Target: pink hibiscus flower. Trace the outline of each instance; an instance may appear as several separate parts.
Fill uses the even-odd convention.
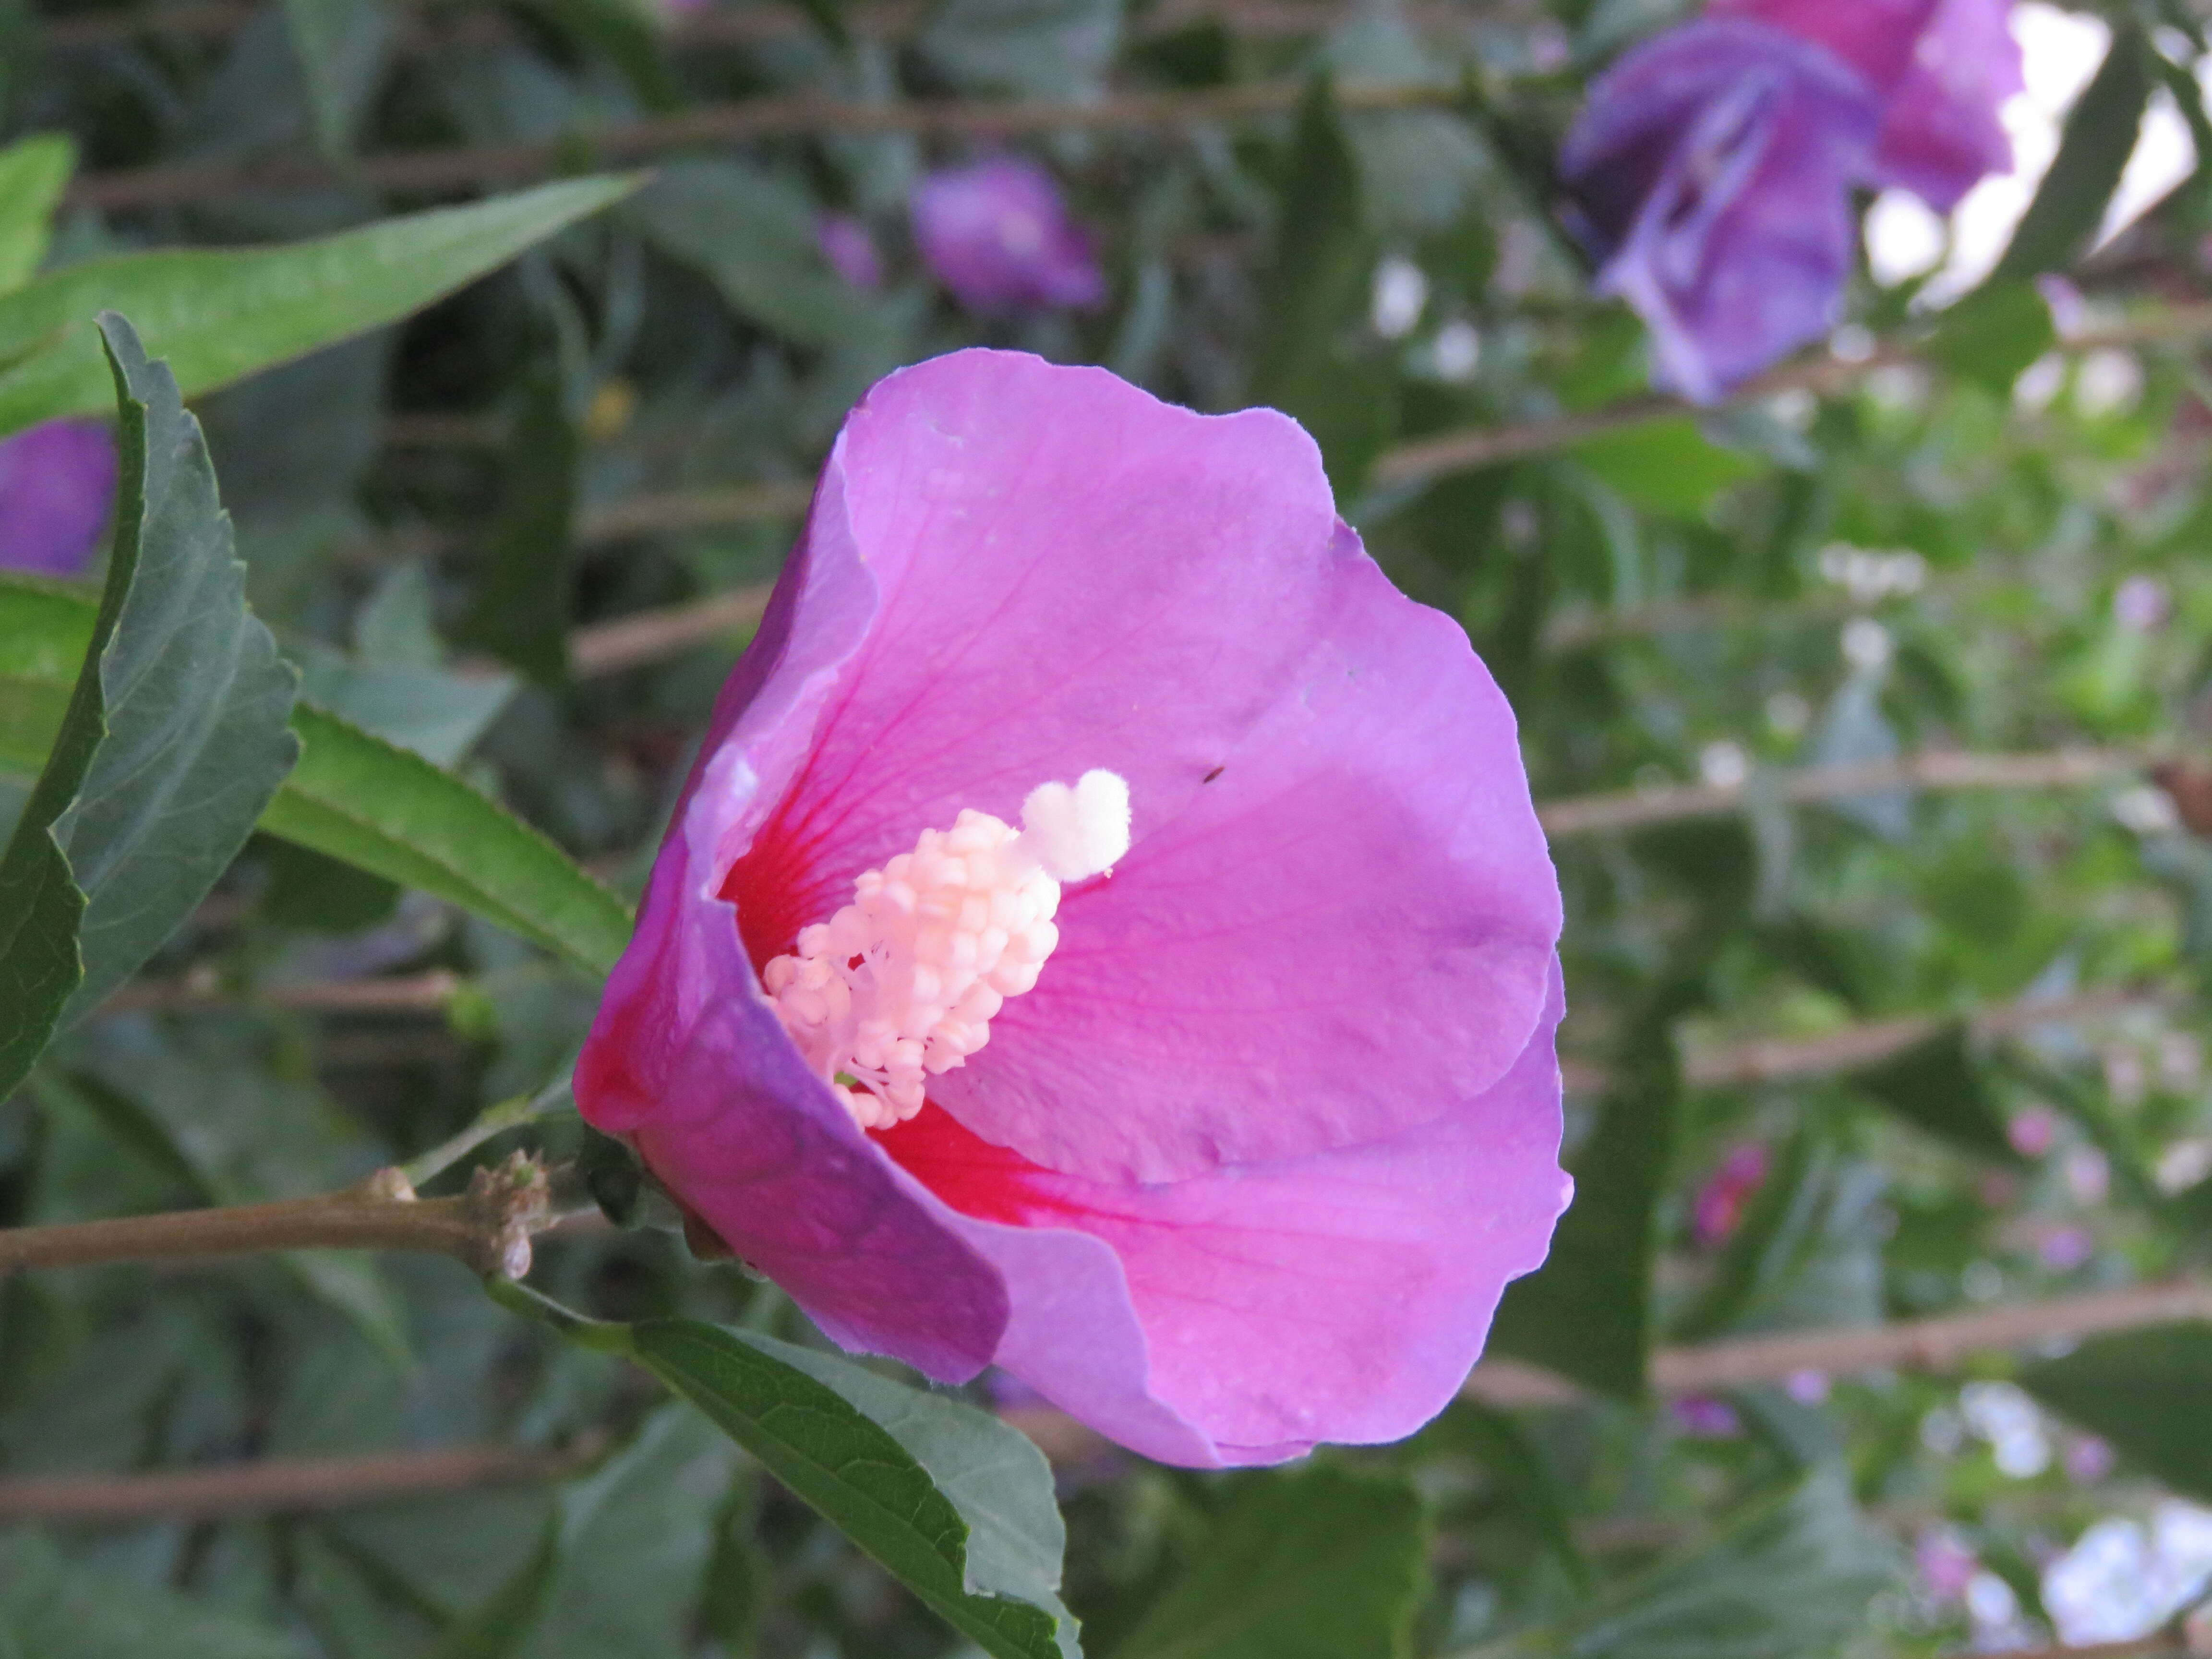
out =
[[[1156,1459],[1201,1467],[1279,1462],[1323,1441],[1377,1443],[1406,1435],[1448,1402],[1477,1356],[1504,1285],[1539,1264],[1571,1188],[1559,1167],[1559,896],[1519,759],[1511,713],[1456,624],[1398,594],[1336,516],[1316,447],[1292,421],[1267,410],[1209,418],[1168,405],[1099,370],[968,350],[891,375],[848,419],[760,633],[725,690],[576,1075],[589,1121],[629,1139],[679,1200],[849,1348],[894,1356],[945,1382],[995,1364],[1107,1435]]]

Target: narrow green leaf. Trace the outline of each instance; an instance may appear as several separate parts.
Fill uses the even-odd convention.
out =
[[[2153,81],[2148,65],[2154,51],[2139,25],[2118,23],[2105,61],[2066,117],[2060,149],[1988,282],[1992,286],[2068,268],[2087,248],[2099,228],[2136,142]]]
[[[1551,1554],[1578,1584],[1589,1582],[1589,1568],[1553,1475],[1536,1446],[1509,1413],[1488,1407],[1464,1396],[1453,1401],[1420,1435],[1401,1449],[1409,1468],[1420,1468],[1429,1452],[1449,1449],[1480,1463],[1489,1480],[1481,1497],[1505,1517],[1505,1525],[1529,1544]]]
[[[53,827],[87,902],[80,933],[83,978],[60,1018],[64,1025],[95,1006],[151,955],[204,898],[244,842],[300,752],[287,724],[298,678],[244,601],[244,575],[198,422],[185,410],[166,365],[149,362],[129,324],[109,314],[101,322],[121,396],[124,429],[144,434],[126,443],[126,457],[143,460],[143,475],[126,483],[116,519],[117,559],[128,543],[135,573],[114,631],[100,654],[106,732],[75,799]]]
[[[2208,1378],[2212,1378],[2212,1323],[2190,1322],[2127,1331],[2091,1339],[2061,1358],[2033,1364],[2019,1374],[2018,1382],[2041,1403],[2110,1442],[2122,1455],[2166,1486],[2201,1499],[2212,1500],[2212,1414],[2206,1410]]]
[[[1409,1651],[1413,1617],[1425,1587],[1429,1527],[1419,1498],[1409,1484],[1352,1474],[1325,1465],[1294,1473],[1248,1477],[1196,1559],[1114,1651],[1113,1659],[1400,1659]]]
[[[519,252],[627,195],[639,181],[626,178],[591,178],[560,182],[468,206],[434,210],[298,244],[238,250],[169,249],[93,260],[52,273],[0,298],[0,362],[13,365],[0,378],[0,435],[59,415],[99,410],[106,404],[100,348],[90,319],[100,309],[117,309],[134,318],[149,353],[166,358],[187,398],[410,313],[504,263]]]
[[[1633,505],[1651,512],[1686,516],[1700,514],[1722,489],[1763,470],[1759,464],[1741,453],[1711,441],[1692,419],[1686,417],[1655,422],[1584,440],[1570,452],[1602,481]]]
[[[704,275],[736,313],[800,344],[827,345],[874,325],[873,307],[830,268],[816,236],[814,200],[802,184],[737,159],[711,161],[678,161],[663,169],[623,214],[665,253]]]
[[[1964,1023],[1954,1021],[1925,1041],[1881,1064],[1850,1075],[1852,1084],[1917,1127],[1973,1156],[2016,1165],[2021,1159],[2008,1141],[2004,1121],[1968,1046],[1969,1036]]]
[[[35,275],[51,241],[52,215],[75,169],[76,155],[75,142],[64,134],[33,134],[0,150],[0,294],[18,288]]]
[[[1695,1342],[1727,1332],[1753,1332],[1814,1326],[1838,1328],[1878,1324],[1883,1316],[1881,1246],[1888,1221],[1881,1206],[1887,1185],[1880,1166],[1844,1158],[1807,1135],[1797,1136],[1785,1148],[1729,1242],[1714,1279],[1679,1319],[1671,1335],[1677,1341]]]
[[[1815,1471],[1776,1497],[1752,1504],[1705,1546],[1658,1565],[1625,1585],[1568,1632],[1560,1647],[1569,1659],[1796,1659],[1834,1649],[1866,1629],[1869,1603],[1896,1580],[1899,1565],[1895,1547],[1858,1516],[1843,1472],[1832,1468]]]
[[[608,971],[627,942],[631,921],[626,906],[543,836],[431,762],[303,699],[294,705],[290,726],[304,744],[301,760],[262,815],[259,827],[294,842],[457,904],[597,974]],[[70,650],[88,646],[98,612],[90,600],[56,585],[0,575],[0,765],[27,772],[40,766],[53,746],[69,693]]]
[[[568,676],[567,635],[572,610],[571,544],[582,451],[581,434],[565,409],[558,372],[549,368],[533,376],[514,435],[502,509],[493,522],[462,635],[540,682],[557,684]]]
[[[282,0],[319,147],[325,160],[342,165],[352,154],[354,128],[386,65],[392,37],[392,21],[382,0]]]
[[[1927,354],[1959,377],[1973,381],[1998,397],[2007,396],[2019,374],[2056,343],[2057,331],[2048,304],[2031,282],[2021,280],[1985,285],[1942,313]]]
[[[1681,1091],[1679,1058],[1670,1030],[1672,1004],[1639,1019],[1593,1131],[1574,1161],[1576,1197],[1555,1231],[1547,1260],[1535,1273],[1509,1285],[1493,1323],[1489,1344],[1496,1350],[1541,1364],[1605,1392],[1632,1398],[1642,1392],[1652,1328],[1649,1287],[1656,1239],[1657,1206],[1670,1166]]]
[[[1326,76],[1316,76],[1299,106],[1280,197],[1279,222],[1270,270],[1263,283],[1250,389],[1253,398],[1297,417],[1316,438],[1340,502],[1349,502],[1391,434],[1395,414],[1387,380],[1376,365],[1354,355],[1347,344],[1363,325],[1376,251],[1363,222],[1358,167]]]
[[[631,922],[626,906],[549,840],[452,775],[312,705],[297,706],[292,724],[305,744],[299,765],[261,819],[268,831],[460,906],[599,975],[609,971],[628,942]]]
[[[433,1649],[428,1659],[513,1659],[534,1626],[561,1560],[559,1527],[550,1516],[538,1548],[519,1571],[487,1601],[465,1616]]]
[[[969,1553],[975,1531],[956,1502],[891,1427],[874,1421],[847,1395],[869,1390],[851,1376],[834,1389],[819,1378],[823,1357],[811,1356],[802,1370],[799,1349],[687,1320],[640,1323],[631,1332],[634,1357],[762,1462],[777,1479],[830,1520],[951,1625],[999,1659],[1071,1659],[1075,1651],[1065,1613],[1007,1597],[978,1577],[979,1568],[1007,1568],[1011,1540]],[[940,1439],[933,1431],[930,1444],[949,1456],[966,1444],[957,1434]]]

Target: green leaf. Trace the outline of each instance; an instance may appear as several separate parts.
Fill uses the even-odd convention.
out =
[[[1300,103],[1279,204],[1279,218],[1270,269],[1262,283],[1250,387],[1252,400],[1271,405],[1301,421],[1319,445],[1338,501],[1350,502],[1392,432],[1395,416],[1388,377],[1377,362],[1355,356],[1349,344],[1364,324],[1376,250],[1363,220],[1358,167],[1326,76],[1316,76]]]
[[[1405,1449],[1414,1468],[1425,1462],[1425,1454],[1447,1449],[1461,1452],[1481,1465],[1489,1479],[1481,1497],[1504,1516],[1506,1527],[1533,1547],[1550,1553],[1577,1583],[1588,1583],[1589,1571],[1555,1480],[1537,1448],[1510,1415],[1463,1396],[1455,1400]]]
[[[1881,1246],[1887,1218],[1880,1208],[1887,1184],[1880,1166],[1844,1157],[1802,1134],[1787,1146],[1732,1238],[1712,1283],[1683,1315],[1671,1334],[1677,1341],[1695,1342],[1727,1332],[1750,1332],[1815,1326],[1838,1328],[1880,1323],[1883,1314]]]
[[[117,514],[115,557],[134,569],[114,632],[100,655],[106,730],[75,799],[53,827],[87,903],[80,931],[83,978],[60,1018],[64,1026],[98,1005],[170,936],[221,877],[297,757],[300,745],[286,727],[298,679],[244,601],[244,576],[201,433],[164,364],[149,363],[127,322],[102,317],[120,399],[125,478]]]
[[[282,0],[319,148],[325,160],[342,165],[352,154],[354,130],[386,67],[392,33],[392,20],[382,0]]]
[[[1042,1540],[1058,1546],[1057,1515],[1042,1537],[1017,1534],[1005,1505],[1014,1497],[1036,1521],[1051,1506],[1049,1474],[1032,1446],[1024,1458],[1015,1431],[957,1402],[915,1394],[841,1360],[690,1320],[639,1323],[629,1331],[632,1356],[752,1454],[788,1489],[817,1509],[956,1629],[999,1659],[1074,1659],[1073,1623],[1057,1602],[1058,1548],[1051,1549],[1050,1585],[1024,1589],[1042,1564]],[[870,1413],[889,1408],[890,1420],[879,1424]]]
[[[1195,1560],[1114,1651],[1113,1659],[1399,1659],[1410,1651],[1411,1622],[1425,1587],[1429,1526],[1419,1499],[1409,1484],[1358,1474],[1324,1465],[1291,1473],[1246,1478]]]
[[[261,820],[264,830],[454,903],[598,975],[609,971],[628,942],[631,922],[626,906],[546,838],[453,775],[312,705],[301,703],[292,721],[305,745],[299,765]]]
[[[552,1578],[535,1625],[513,1653],[523,1659],[686,1659],[716,1517],[738,1457],[728,1441],[694,1412],[670,1405],[653,1414],[630,1443],[589,1474],[568,1484],[561,1493],[559,1571]]]
[[[704,274],[736,313],[799,344],[828,344],[877,325],[867,298],[839,277],[823,255],[817,236],[815,200],[801,185],[775,173],[734,160],[678,161],[665,167],[623,213],[666,255]]]
[[[2008,396],[2019,374],[2057,343],[2057,331],[2048,304],[2031,282],[2021,280],[1986,284],[1943,312],[1927,346],[1928,355],[1959,377],[1975,382],[1998,397]]]
[[[93,260],[51,273],[0,299],[0,435],[60,415],[100,410],[106,402],[100,348],[90,319],[100,309],[117,309],[134,318],[149,353],[166,358],[185,397],[197,396],[253,372],[403,317],[498,266],[523,249],[623,198],[637,185],[632,178],[591,178],[560,182],[469,206],[439,209],[299,244],[236,250],[167,249]]]
[[[453,902],[598,975],[608,971],[626,945],[631,924],[628,908],[544,836],[450,772],[303,699],[292,708],[291,726],[304,745],[299,763],[261,817],[260,828],[291,842]],[[39,766],[54,743],[68,690],[64,650],[79,640],[89,644],[97,612],[91,602],[58,586],[0,575],[0,764],[27,770]]]
[[[95,1005],[159,946],[220,876],[297,753],[285,725],[295,682],[244,605],[242,580],[197,422],[184,411],[167,369],[149,364],[127,323],[102,319],[119,413],[120,485],[109,577],[59,732],[0,866],[0,1097],[13,1091],[58,1025]],[[16,650],[11,668],[36,667],[34,651]],[[32,607],[52,612],[55,595],[40,592]]]
[[[1657,1240],[1657,1206],[1670,1167],[1681,1093],[1680,1059],[1670,1032],[1672,1004],[1648,1010],[1628,1043],[1589,1139],[1574,1160],[1575,1198],[1555,1231],[1547,1258],[1538,1272],[1508,1285],[1488,1339],[1492,1349],[1542,1365],[1604,1392],[1632,1398],[1643,1391],[1652,1326],[1649,1288]]]
[[[2102,220],[2136,143],[2152,82],[2148,64],[2154,52],[2141,27],[2130,22],[2115,25],[2110,49],[2100,70],[2067,115],[2059,150],[1989,281],[1990,286],[2066,269],[2087,249]]]
[[[1722,489],[1761,471],[1758,464],[1741,453],[1709,441],[1693,419],[1685,417],[1651,422],[1585,440],[1571,452],[1599,478],[1632,503],[1651,512],[1685,516],[1698,514]]]
[[[2017,1166],[2021,1158],[2009,1144],[2002,1115],[1968,1047],[1969,1035],[1964,1022],[1954,1020],[1924,1042],[1875,1066],[1850,1074],[1850,1083],[1915,1126],[1972,1155]]]
[[[35,274],[47,251],[52,234],[52,217],[76,164],[75,141],[62,134],[40,134],[21,139],[0,151],[0,294],[18,288]]]
[[[542,683],[558,684],[568,673],[567,635],[572,609],[570,555],[582,446],[580,434],[564,407],[559,374],[549,369],[533,374],[515,431],[504,506],[489,529],[484,565],[477,577],[463,635]]]
[[[158,1651],[162,1659],[307,1659],[305,1646],[292,1637],[242,1616],[114,1572],[99,1571],[66,1561],[52,1541],[39,1533],[17,1529],[0,1540],[0,1654],[10,1638],[25,1659],[111,1659]]]
[[[1840,1470],[1817,1470],[1778,1496],[1753,1503],[1703,1547],[1660,1564],[1627,1583],[1565,1633],[1562,1651],[1571,1659],[1798,1659],[1841,1646],[1866,1630],[1869,1603],[1895,1581],[1899,1566],[1893,1545],[1866,1524],[1851,1502],[1847,1480]]]
[[[2212,1416],[2206,1412],[2207,1378],[2212,1378],[2212,1323],[2190,1322],[2127,1331],[2091,1339],[2061,1358],[2029,1365],[2016,1378],[2021,1387],[2050,1408],[2110,1442],[2122,1455],[2164,1484],[2200,1499],[2212,1500]]]

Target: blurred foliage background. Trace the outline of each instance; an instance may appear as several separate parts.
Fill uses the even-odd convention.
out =
[[[2027,224],[2042,240],[1948,313],[1918,303],[1927,276],[1862,265],[1835,341],[1708,411],[1650,397],[1644,337],[1561,232],[1550,160],[1592,74],[1680,12],[1665,1],[826,0],[655,8],[647,0],[207,0],[110,6],[0,3],[0,137],[66,133],[77,151],[46,268],[141,249],[289,241],[563,174],[649,164],[647,186],[422,313],[197,398],[258,611],[319,702],[495,794],[618,889],[634,892],[715,691],[760,609],[843,411],[892,367],[977,341],[1097,364],[1201,410],[1273,402],[1320,436],[1342,508],[1405,591],[1460,619],[1512,698],[1568,897],[1570,1158],[1583,1188],[1552,1267],[1510,1299],[1492,1352],[1574,1379],[1547,1392],[1505,1366],[1413,1442],[1234,1478],[1162,1470],[1042,1425],[1068,1521],[1066,1595],[1095,1656],[1928,1654],[2122,1638],[2179,1652],[2211,1564],[2212,1393],[2212,1109],[2202,998],[2212,931],[2212,605],[2206,169],[2094,241],[2149,103],[2208,137],[2190,8],[2118,0],[2063,14],[2134,76],[2074,125]],[[238,1265],[21,1273],[0,1283],[0,1652],[26,1659],[934,1655],[958,1646],[922,1605],[641,1373],[513,1318],[450,1261],[299,1255]],[[553,957],[426,895],[262,835],[155,960],[0,1105],[0,1224],[35,1224],[319,1191],[436,1146],[492,1103],[556,1088],[537,1144],[578,1143],[557,1088],[596,988]],[[1048,167],[1099,256],[1099,302],[967,311],[918,255],[907,204],[928,173],[1012,150]],[[538,1283],[607,1318],[685,1312],[816,1343],[781,1295],[648,1225],[541,1240]],[[823,215],[866,236],[877,277],[824,250]]]

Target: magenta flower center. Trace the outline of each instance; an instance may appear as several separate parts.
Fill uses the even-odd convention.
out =
[[[1020,831],[988,812],[963,809],[950,830],[924,830],[915,848],[857,878],[854,900],[829,920],[800,930],[794,953],[770,959],[761,977],[783,1024],[811,1064],[836,1090],[861,1129],[885,1128],[914,1117],[925,1104],[927,1078],[961,1066],[988,1041],[988,1025],[1006,999],[1031,990],[1060,939],[1054,918],[1064,884],[1103,873],[1129,848],[1130,800],[1125,780],[1108,770],[1091,770],[1073,787],[1054,781],[1034,789],[1024,802]]]

